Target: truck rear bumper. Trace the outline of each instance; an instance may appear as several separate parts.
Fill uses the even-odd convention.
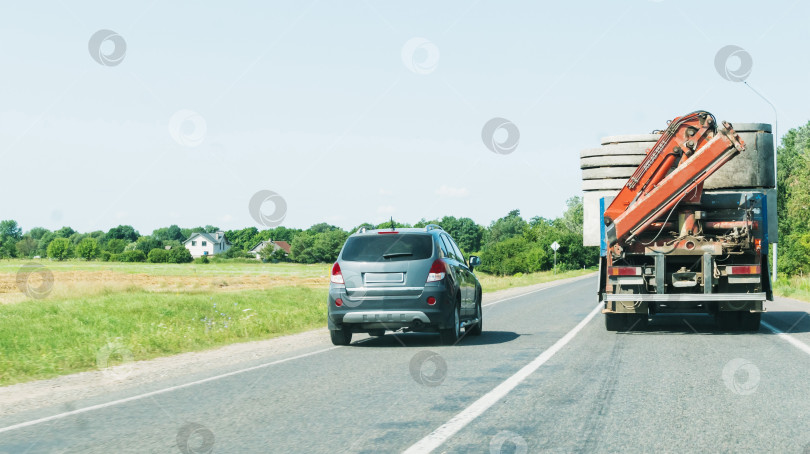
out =
[[[633,302],[637,301],[648,302],[676,302],[681,301],[685,302],[734,301],[763,301],[767,300],[766,293],[728,293],[722,294],[718,293],[712,294],[700,294],[696,293],[692,294],[603,294],[603,301],[614,301]]]
[[[639,313],[643,314],[670,313],[707,313],[711,314],[719,312],[765,312],[764,303],[768,296],[764,293],[691,294],[604,294],[602,301],[605,307],[602,312],[606,314],[615,313]]]

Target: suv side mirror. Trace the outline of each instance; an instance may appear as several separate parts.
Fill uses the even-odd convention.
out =
[[[469,259],[469,266],[472,271],[473,269],[481,264],[481,259],[477,256],[470,256]]]

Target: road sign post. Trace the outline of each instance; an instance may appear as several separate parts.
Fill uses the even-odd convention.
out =
[[[558,242],[554,241],[551,245],[551,247],[554,251],[554,272],[552,273],[556,274],[556,264],[557,250],[558,250],[560,246]]]

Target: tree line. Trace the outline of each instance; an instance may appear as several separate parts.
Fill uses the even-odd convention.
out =
[[[562,217],[554,219],[535,217],[525,221],[517,209],[485,226],[477,224],[471,218],[447,216],[431,220],[422,219],[414,224],[393,222],[397,228],[415,227],[420,228],[430,224],[438,224],[453,237],[466,256],[479,255],[482,260],[481,270],[501,275],[548,270],[552,268],[554,254],[549,245],[556,241],[561,245],[557,253],[557,269],[571,269],[597,265],[598,248],[582,246],[582,198],[574,197],[567,201],[567,208]],[[0,258],[49,258],[55,260],[77,259],[106,261],[187,263],[193,260],[183,243],[191,234],[197,232],[214,233],[221,229],[211,225],[193,228],[182,228],[176,225],[155,229],[151,234],[142,235],[130,225],[119,225],[108,230],[80,233],[68,226],[52,231],[38,226],[24,232],[15,220],[0,221]],[[363,227],[371,229],[392,227],[391,221],[380,224],[364,223],[348,231],[326,223],[316,224],[307,229],[295,229],[282,226],[261,230],[251,227],[223,232],[232,248],[209,259],[216,260],[255,258],[248,252],[263,240],[284,241],[291,245],[290,255],[268,246],[259,256],[266,261],[289,261],[308,264],[333,262],[337,257],[345,241],[351,233]]]
[[[782,137],[781,144],[777,151],[777,199],[779,231],[779,246],[778,267],[780,271],[792,275],[810,273],[810,122],[802,126],[792,129]]]

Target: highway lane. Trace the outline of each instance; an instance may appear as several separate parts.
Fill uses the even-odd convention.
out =
[[[200,372],[134,389],[0,418],[0,428],[147,392],[157,394],[0,433],[0,452],[184,452],[177,446],[187,441],[191,452],[315,452],[401,452],[463,412],[560,341],[594,310],[594,276],[506,300],[484,308],[485,332],[480,338],[465,338],[457,346],[440,346],[436,335],[406,333],[356,341],[352,346],[329,349],[328,340],[285,357],[307,356],[164,392],[160,391],[207,377]],[[668,316],[655,319],[645,332],[607,333],[600,313],[514,389],[441,444],[436,452],[520,452],[523,447],[529,452],[744,451],[801,452],[810,441],[806,423],[810,410],[805,378],[810,370],[810,355],[763,328],[759,333],[739,334],[718,332],[707,316]],[[782,300],[771,304],[765,320],[778,330],[790,331],[797,341],[810,343],[810,323],[804,303]],[[224,373],[262,364],[246,364],[217,371]]]

